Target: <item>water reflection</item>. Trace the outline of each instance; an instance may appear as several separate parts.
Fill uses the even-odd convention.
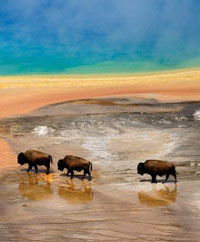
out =
[[[24,174],[20,176],[19,187],[19,194],[25,198],[31,200],[37,201],[41,200],[45,200],[50,199],[53,195],[53,189],[52,189],[50,181],[52,180],[52,174],[44,175],[46,174],[38,174],[28,173],[24,173]]]
[[[141,203],[150,206],[165,206],[175,203],[177,194],[177,184],[175,184],[173,189],[171,191],[167,185],[163,184],[161,189],[160,186],[158,189],[157,184],[153,184],[152,186],[152,190],[148,191],[142,191],[138,193],[138,198],[140,202]]]
[[[93,199],[93,194],[90,183],[89,182],[87,186],[84,181],[82,181],[80,186],[75,186],[72,180],[67,180],[67,184],[65,185],[60,185],[59,188],[58,193],[61,198],[65,199],[68,203],[72,204],[87,203],[92,201]]]

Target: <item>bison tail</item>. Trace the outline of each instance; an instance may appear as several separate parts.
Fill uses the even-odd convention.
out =
[[[89,168],[91,172],[92,170],[92,164],[93,163],[89,162]]]
[[[50,154],[49,157],[49,161],[53,164],[52,156]]]

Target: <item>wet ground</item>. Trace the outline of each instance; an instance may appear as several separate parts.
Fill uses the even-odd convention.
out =
[[[1,160],[3,167],[0,177],[0,205],[2,213],[0,224],[2,232],[0,241],[21,241],[25,240],[42,241],[99,241],[127,241],[131,240],[144,241],[199,241],[199,227],[200,193],[198,188],[200,184],[200,151],[199,147],[200,129],[200,102],[170,103],[159,103],[154,100],[127,98],[108,98],[104,99],[74,101],[47,106],[23,117],[15,117],[0,120],[0,136],[11,145],[13,154],[8,149]],[[173,161],[176,166],[178,175],[178,182],[175,186],[172,176],[164,186],[161,182],[163,178],[158,178],[158,184],[151,184],[148,174],[143,177],[136,174],[137,163],[152,158]],[[18,153],[28,149],[38,149],[52,154],[54,162],[51,174],[45,175],[45,170],[40,169],[39,174],[27,173],[25,167],[19,168],[13,158]],[[81,173],[72,180],[56,170],[56,161],[68,154],[79,155],[93,162],[93,181],[81,180]]]

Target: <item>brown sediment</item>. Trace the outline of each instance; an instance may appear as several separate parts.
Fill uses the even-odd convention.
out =
[[[12,152],[12,151],[9,145],[5,140],[1,139],[0,140],[0,169],[4,168],[7,169],[5,168],[10,168],[17,167],[17,163],[16,154]]]

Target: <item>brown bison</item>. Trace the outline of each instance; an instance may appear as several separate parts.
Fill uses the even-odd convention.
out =
[[[172,163],[164,161],[156,160],[147,160],[143,163],[139,163],[137,169],[137,173],[141,175],[146,174],[144,173],[151,175],[152,179],[151,183],[156,183],[156,177],[157,175],[161,176],[166,175],[166,178],[164,182],[162,183],[164,183],[168,180],[170,173],[175,179],[175,183],[177,182],[176,177],[176,172],[175,167]]]
[[[37,166],[46,166],[47,170],[46,174],[49,174],[50,164],[51,162],[52,164],[52,156],[49,155],[45,153],[39,151],[33,150],[29,150],[24,153],[23,152],[19,153],[18,158],[18,163],[21,165],[25,165],[23,164],[28,163],[29,166],[28,167],[27,172],[32,169],[33,165],[35,169],[35,171],[37,174],[38,168]]]
[[[78,157],[76,156],[68,155],[63,158],[65,159],[60,159],[57,163],[58,167],[58,171],[59,170],[63,171],[65,167],[68,170],[67,175],[70,173],[71,173],[71,179],[72,179],[74,175],[74,171],[80,171],[84,170],[84,172],[83,179],[84,179],[86,174],[90,175],[89,176],[89,179],[91,179],[92,163],[89,161],[83,158]]]

